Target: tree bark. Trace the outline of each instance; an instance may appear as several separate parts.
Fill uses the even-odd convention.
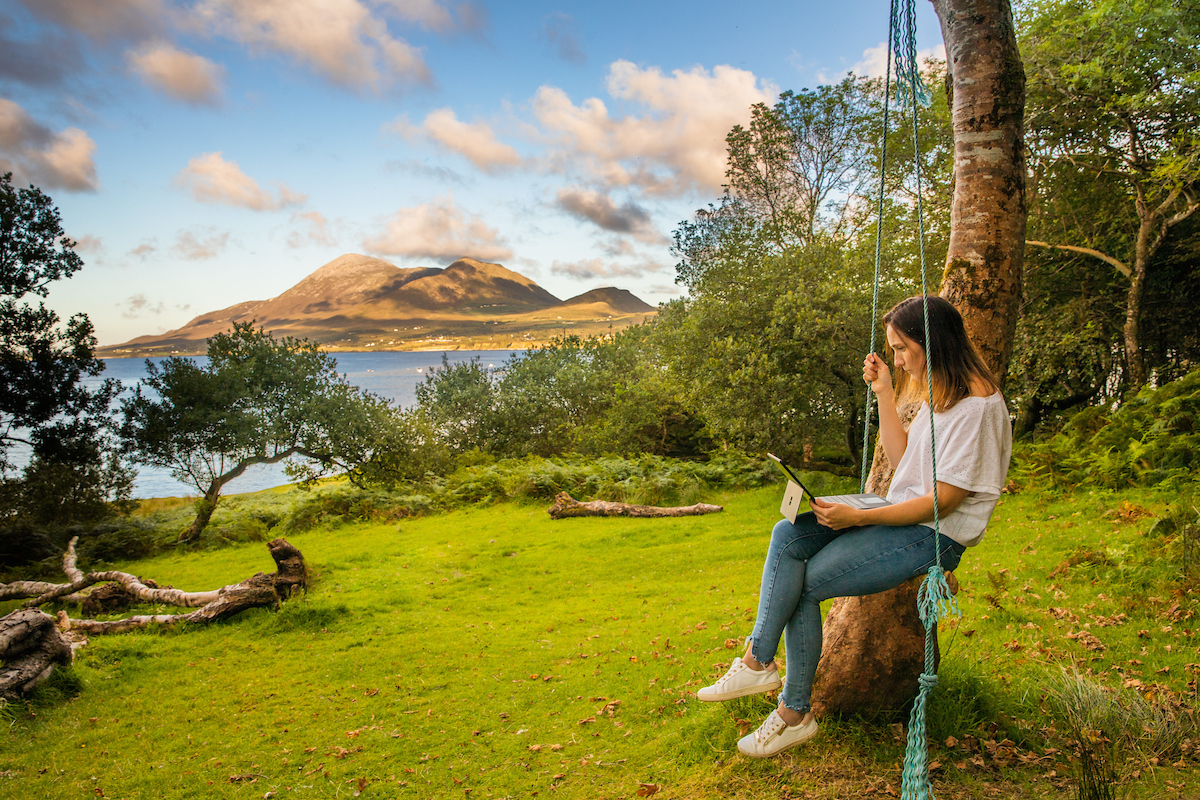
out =
[[[0,674],[0,698],[13,699],[29,692],[38,684],[48,678],[56,664],[69,665],[73,659],[73,651],[70,643],[57,629],[54,618],[38,609],[20,609],[0,619]]]
[[[722,511],[724,507],[702,503],[681,507],[658,507],[597,500],[585,502],[577,501],[564,491],[555,497],[555,502],[548,511],[552,519],[560,519],[576,517],[607,517],[616,516],[653,518],[703,515]]]
[[[1023,142],[1024,77],[1008,0],[932,0],[940,20],[947,51],[955,147],[955,189],[951,212],[951,234],[941,293],[962,313],[967,332],[998,380],[1004,382],[1019,310],[1026,223]],[[864,597],[836,599],[823,627],[823,653],[813,688],[813,708],[819,713],[873,713],[904,708],[916,695],[923,665],[924,631],[916,611],[916,592],[922,579],[915,579],[893,590]],[[885,494],[894,469],[877,443],[868,490]],[[901,411],[906,429],[919,405]]]
[[[308,584],[307,570],[302,554],[284,539],[274,539],[266,545],[278,569],[272,574],[259,573],[239,583],[210,592],[190,593],[147,586],[129,573],[115,572],[85,574],[75,569],[74,538],[64,559],[64,570],[72,580],[62,585],[25,582],[0,586],[0,595],[7,589],[9,597],[59,598],[71,594],[80,583],[115,582],[139,600],[180,605],[186,607],[201,606],[191,613],[172,615],[142,615],[116,620],[73,619],[60,611],[57,621],[39,609],[26,607],[0,619],[0,697],[13,698],[25,694],[51,674],[54,664],[70,664],[73,650],[70,635],[117,633],[144,628],[152,624],[172,624],[178,622],[207,623],[226,618],[253,607],[277,607],[280,602]],[[76,647],[86,642],[76,640]]]

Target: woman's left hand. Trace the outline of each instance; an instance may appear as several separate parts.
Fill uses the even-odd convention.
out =
[[[820,524],[833,530],[841,530],[863,524],[859,518],[860,511],[848,505],[842,504],[828,503],[818,498],[811,498],[810,506],[817,520]]]

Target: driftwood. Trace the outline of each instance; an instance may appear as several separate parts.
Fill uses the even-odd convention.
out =
[[[211,591],[190,593],[170,588],[162,588],[123,572],[83,573],[75,567],[74,539],[64,557],[64,571],[70,580],[64,584],[26,581],[0,585],[0,599],[32,598],[28,606],[60,599],[86,601],[87,595],[79,594],[82,589],[103,582],[108,586],[119,586],[122,592],[138,601],[199,608],[186,614],[141,615],[115,620],[73,619],[61,610],[56,620],[37,608],[26,607],[0,619],[0,697],[13,698],[28,692],[50,674],[55,664],[70,664],[73,649],[87,643],[83,636],[122,632],[144,628],[152,624],[172,624],[178,622],[207,623],[226,618],[254,607],[275,607],[295,591],[307,587],[308,575],[302,554],[283,538],[268,542],[268,549],[277,566],[276,573],[259,573],[239,583]]]
[[[700,503],[695,505],[679,507],[661,507],[631,504],[598,500],[583,502],[577,501],[565,492],[560,492],[548,512],[552,519],[559,519],[577,517],[609,517],[613,516],[658,518],[702,515],[723,511],[721,506]]]

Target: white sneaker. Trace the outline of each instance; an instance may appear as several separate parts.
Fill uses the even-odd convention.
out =
[[[784,750],[801,744],[812,738],[818,732],[818,725],[814,717],[805,725],[788,726],[775,709],[757,730],[739,740],[738,748],[741,753],[752,758],[761,758],[774,755]]]
[[[712,685],[701,688],[696,694],[700,701],[723,701],[779,689],[782,685],[778,670],[773,664],[764,670],[754,670],[743,663],[742,658],[734,658],[729,671]]]

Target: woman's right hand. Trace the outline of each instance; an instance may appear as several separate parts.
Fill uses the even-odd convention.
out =
[[[891,397],[893,393],[893,386],[889,369],[884,360],[872,352],[863,360],[863,380],[870,385],[872,390],[877,396],[885,397]]]

